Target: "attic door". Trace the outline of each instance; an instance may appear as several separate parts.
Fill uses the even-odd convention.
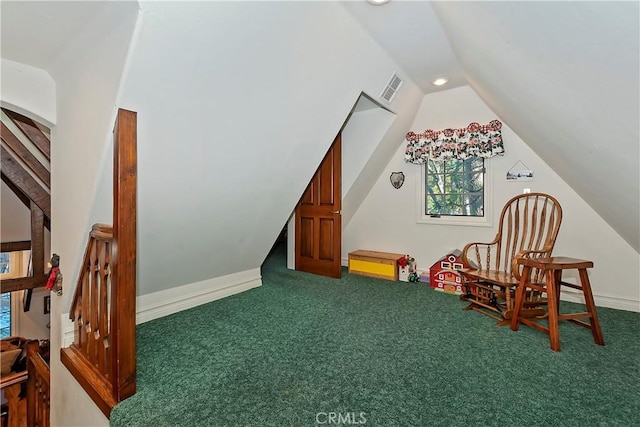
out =
[[[308,186],[295,210],[295,262],[296,270],[337,278],[341,277],[341,133],[339,133]]]

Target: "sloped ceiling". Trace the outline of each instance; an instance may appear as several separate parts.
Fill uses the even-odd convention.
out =
[[[109,4],[105,1],[2,1],[1,25],[2,29],[1,46],[2,57],[17,62],[40,68],[49,71],[51,67],[67,44],[98,14]]]
[[[435,90],[429,80],[446,73],[453,79],[445,88],[468,83],[492,109],[636,250],[640,252],[640,200],[638,98],[639,4],[635,2],[415,2],[393,1],[384,6],[375,7],[363,2],[344,2],[344,7],[426,93]],[[64,46],[110,2],[22,2],[2,1],[2,57],[49,70]]]
[[[382,6],[374,6],[363,0],[342,2],[343,6],[388,53],[426,94],[468,84],[440,24],[428,1],[392,1]],[[430,83],[435,79],[443,76],[449,79],[447,86],[435,86]]]
[[[597,212],[636,250],[640,251],[639,100],[639,2],[437,2],[432,4],[449,39],[468,82],[488,105]]]
[[[332,2],[143,2],[141,20],[122,86],[121,106],[138,112],[139,295],[260,267],[326,152],[362,92],[376,98],[397,66],[339,4]],[[392,105],[397,117],[381,140],[371,142],[389,153],[396,151],[423,97],[420,89],[407,78]],[[388,161],[390,154],[381,161],[376,178]]]

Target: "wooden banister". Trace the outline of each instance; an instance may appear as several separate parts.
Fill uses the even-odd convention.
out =
[[[28,340],[22,337],[15,336],[2,339],[3,344],[8,343],[26,351],[26,361],[24,365],[20,362],[16,362],[13,367],[22,370],[14,371],[0,375],[0,386],[7,401],[7,413],[3,415],[3,426],[14,427],[30,426],[37,427],[45,427],[49,426],[50,369],[48,363],[49,347],[47,343],[41,347],[39,340]],[[23,391],[26,387],[26,397]]]
[[[83,268],[80,273],[76,287],[69,314],[69,318],[75,322],[76,318],[75,312],[82,309],[79,306],[83,293],[83,283],[90,278],[87,272],[92,269],[92,265],[91,254],[95,252],[96,247],[100,246],[103,250],[105,248],[113,244],[113,232],[111,226],[103,224],[94,224],[90,233],[86,247],[83,262]],[[102,244],[106,247],[102,248]]]
[[[107,417],[117,403],[134,394],[136,389],[136,344],[135,339],[136,301],[136,198],[137,176],[136,135],[136,113],[119,109],[114,134],[114,196],[113,227],[105,224],[95,224],[90,232],[83,260],[82,269],[79,275],[69,314],[75,325],[74,342],[70,347],[61,349],[61,360]]]
[[[114,389],[117,401],[122,401],[136,392],[136,340],[135,331],[136,309],[136,271],[137,249],[137,116],[135,112],[120,109],[114,131],[113,233],[114,237],[113,260],[113,285],[116,290],[111,303],[111,313],[113,336],[113,350],[118,356],[117,363],[113,363],[111,368],[115,384]]]
[[[3,417],[3,425],[10,427],[19,427],[25,424],[26,412],[24,399],[20,396],[23,383],[26,383],[28,379],[28,374],[26,370],[18,372],[12,372],[0,375],[0,387],[6,401],[7,412]],[[5,425],[4,421],[4,417],[7,417]]]
[[[38,341],[31,341],[26,344],[27,350],[27,370],[28,374],[27,389],[27,426],[49,427],[50,423],[50,368],[39,352],[39,345]]]

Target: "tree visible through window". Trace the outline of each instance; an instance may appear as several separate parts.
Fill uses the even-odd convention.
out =
[[[7,252],[5,253],[0,253],[0,279],[6,279],[16,277],[20,274],[20,267],[21,253],[17,252]],[[12,317],[11,312],[11,292],[0,293],[0,338],[3,338],[11,336],[11,321]]]
[[[6,275],[11,273],[11,258],[10,253],[6,253],[2,252],[4,253],[0,253],[0,275]]]
[[[442,161],[428,160],[425,164],[426,193],[425,202],[425,214],[432,217],[445,216],[463,216],[480,217],[484,216],[484,159],[480,157],[471,157],[466,159],[450,159]]]
[[[11,336],[11,293],[8,292],[0,294],[0,309],[1,307],[0,316],[0,338],[5,338]]]

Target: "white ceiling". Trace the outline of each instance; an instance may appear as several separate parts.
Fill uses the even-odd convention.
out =
[[[3,0],[0,5],[0,26],[2,33],[0,46],[2,57],[11,60],[43,69],[48,70],[66,46],[93,17],[97,15],[108,2],[102,1],[9,1]]]
[[[637,252],[640,247],[638,131],[638,78],[639,2],[462,2],[392,1],[382,6],[373,6],[362,0],[343,2],[343,6],[400,66],[399,72],[409,77],[426,93],[469,84],[506,124],[511,128],[599,213]],[[17,2],[3,0],[1,4],[2,57],[50,71],[56,59],[71,39],[109,3],[97,1],[71,2]],[[431,80],[443,76],[450,78],[450,83],[440,87],[431,86]]]
[[[446,36],[429,2],[425,1],[392,1],[381,6],[374,6],[364,1],[348,1],[343,3],[347,10],[402,68],[402,69],[426,94],[467,84]],[[449,78],[449,83],[443,86],[434,86],[430,82],[440,77]]]
[[[403,72],[407,75],[426,93],[447,89],[467,84],[442,28],[429,2],[425,1],[393,1],[382,6],[373,6],[363,0],[343,2],[344,7],[401,67]],[[70,40],[105,7],[108,1],[10,1],[3,0],[1,4],[1,26],[2,30],[1,47],[2,57],[11,60],[48,70]],[[451,80],[446,86],[437,87],[432,85],[430,81],[443,76]]]

